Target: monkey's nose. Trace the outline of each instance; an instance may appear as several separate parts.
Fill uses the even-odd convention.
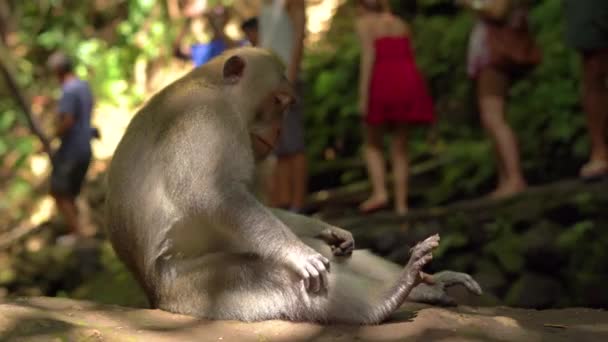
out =
[[[285,92],[279,92],[275,95],[277,100],[280,104],[283,109],[286,109],[290,107],[295,101],[294,97],[289,94]]]

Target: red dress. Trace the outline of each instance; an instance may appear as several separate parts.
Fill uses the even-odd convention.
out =
[[[379,125],[389,123],[426,124],[435,122],[435,117],[432,98],[429,94],[425,81],[416,65],[409,37],[384,37],[375,40],[375,59],[370,82],[368,110],[364,121],[370,125]]]

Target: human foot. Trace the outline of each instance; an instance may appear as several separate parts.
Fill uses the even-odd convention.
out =
[[[498,186],[498,188],[491,193],[488,197],[495,199],[503,199],[517,194],[525,190],[527,186],[522,180],[517,182],[507,183]]]
[[[403,216],[407,215],[408,211],[409,211],[408,207],[404,205],[404,206],[397,205],[395,208],[395,213],[399,216]]]
[[[595,159],[597,160],[592,160],[587,163],[581,168],[580,173],[580,177],[584,179],[593,179],[608,176],[608,161],[599,159]]]
[[[387,196],[373,196],[368,199],[359,205],[359,211],[364,214],[367,214],[375,212],[379,210],[385,209],[388,205],[388,200]]]

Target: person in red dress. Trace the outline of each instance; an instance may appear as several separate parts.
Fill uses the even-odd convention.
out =
[[[364,132],[365,138],[364,155],[372,187],[372,195],[359,206],[361,212],[368,213],[388,206],[389,199],[385,179],[386,172],[383,148],[383,135],[386,129],[391,128],[393,135],[391,145],[392,166],[394,181],[395,212],[400,215],[406,214],[408,209],[407,196],[409,170],[407,151],[407,127],[416,124],[432,124],[435,120],[433,103],[424,79],[416,65],[411,40],[411,32],[407,23],[391,13],[387,1],[381,0],[359,0],[357,3],[359,14],[356,21],[356,28],[361,46],[360,77],[359,84],[359,110],[364,116]]]

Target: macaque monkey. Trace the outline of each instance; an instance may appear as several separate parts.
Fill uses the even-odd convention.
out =
[[[410,261],[403,268],[364,251],[354,251],[354,240],[349,232],[314,219],[263,206],[252,193],[255,163],[264,160],[273,149],[279,135],[283,113],[294,101],[294,91],[285,76],[285,69],[275,56],[263,49],[247,47],[227,51],[201,67],[194,70],[156,94],[134,117],[117,149],[109,170],[106,219],[109,237],[118,255],[136,276],[154,308],[210,319],[232,319],[246,321],[281,319],[324,323],[373,324],[382,322],[408,298],[428,302],[445,303],[449,300],[443,288],[457,282],[463,284],[473,292],[480,293],[480,287],[466,273],[444,272],[431,276],[421,273],[439,242],[437,234],[412,247]]]

